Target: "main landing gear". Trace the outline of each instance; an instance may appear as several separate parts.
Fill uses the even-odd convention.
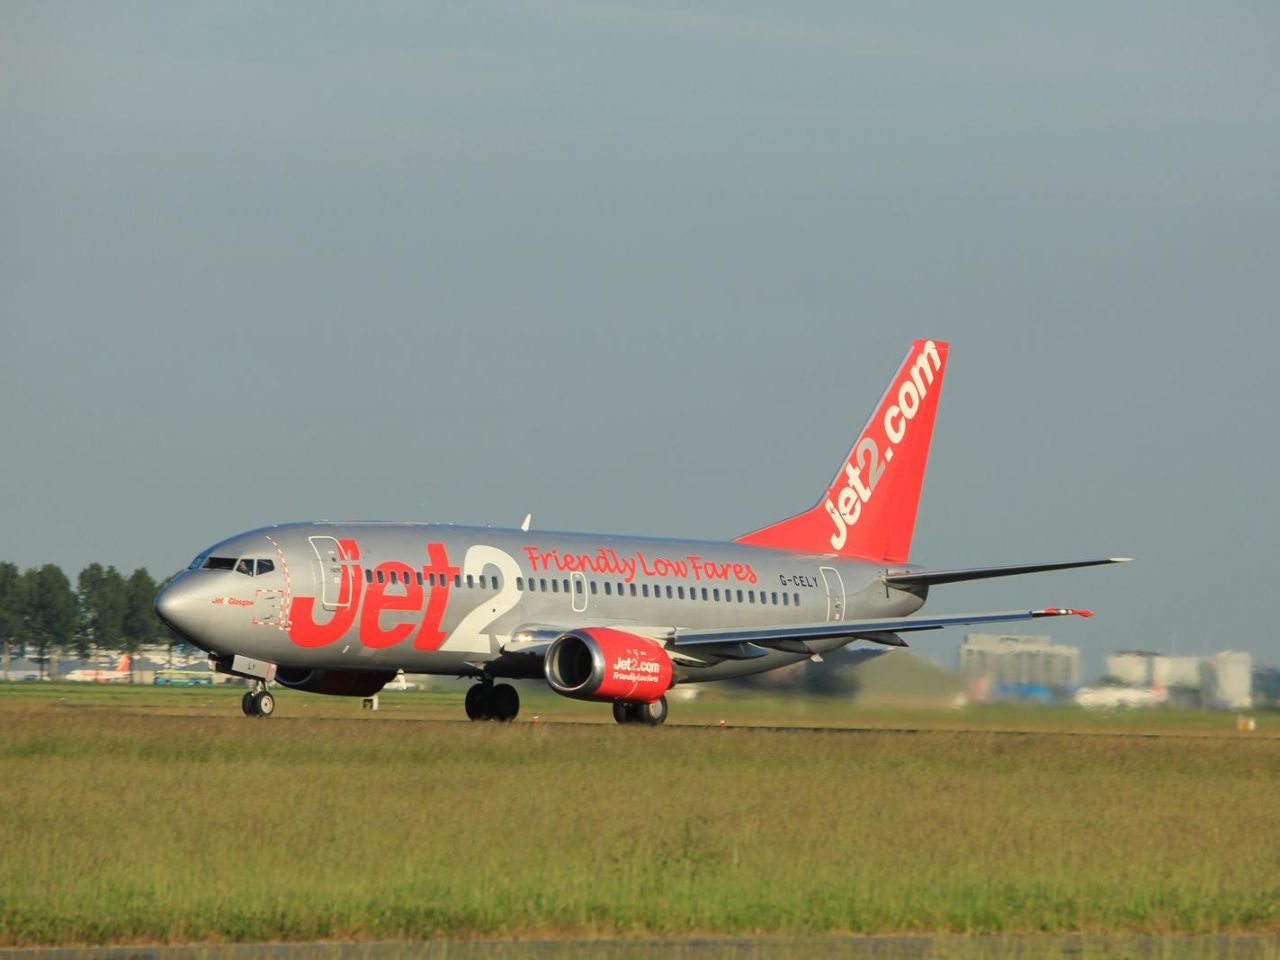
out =
[[[652,726],[660,725],[665,722],[668,714],[668,706],[666,697],[662,696],[656,701],[648,703],[640,703],[621,701],[614,701],[613,706],[613,715],[616,722],[620,724],[628,724],[637,723]]]
[[[502,722],[509,722],[515,719],[519,711],[519,697],[515,688],[509,684],[495,684],[490,680],[483,680],[468,689],[465,700],[466,714],[470,720],[496,720]]]
[[[267,689],[265,684],[261,681],[255,681],[253,689],[245,693],[242,699],[242,710],[246,716],[255,717],[259,716],[268,717],[274,713],[274,697]]]

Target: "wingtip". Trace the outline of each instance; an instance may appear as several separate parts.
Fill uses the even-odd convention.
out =
[[[1134,558],[1125,556],[1120,556],[1118,557],[1112,557],[1108,558],[1109,562],[1114,563],[1123,563],[1132,562]]]

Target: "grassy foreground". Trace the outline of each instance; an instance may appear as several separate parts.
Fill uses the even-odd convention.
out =
[[[913,722],[914,732],[831,733],[736,729],[395,722],[397,711],[327,717],[288,708],[270,722],[236,717],[225,691],[52,691],[45,689],[0,693],[0,945],[26,944],[423,937],[881,932],[1276,932],[1280,926],[1280,739],[1172,721],[1160,736],[1074,736],[1052,729],[1013,737],[983,729],[983,716],[967,731]],[[433,695],[406,694],[401,717],[426,708]]]

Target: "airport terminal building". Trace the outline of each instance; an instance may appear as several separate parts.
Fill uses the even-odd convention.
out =
[[[1078,686],[1080,682],[1080,648],[1055,642],[1047,635],[974,634],[967,634],[959,650],[959,670],[967,679],[986,679],[998,686],[1034,686],[1052,689]]]

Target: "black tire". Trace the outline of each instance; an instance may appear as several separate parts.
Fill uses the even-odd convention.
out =
[[[274,712],[274,696],[265,690],[256,694],[256,702],[258,715],[265,717],[271,716]]]
[[[484,685],[478,683],[471,686],[466,693],[465,702],[465,709],[468,719],[474,721],[486,719],[486,690]]]
[[[619,724],[628,724],[636,722],[634,710],[635,705],[624,701],[614,701],[612,706],[615,722]]]
[[[520,705],[518,693],[514,687],[509,684],[497,684],[492,689],[488,698],[491,717],[501,722],[509,722],[514,720],[518,714]]]
[[[250,691],[245,693],[242,699],[242,710],[246,716],[254,717],[259,715],[257,702],[254,691]]]
[[[668,707],[665,695],[650,703],[636,705],[636,715],[638,721],[650,726],[656,726],[664,723],[668,714]]]

